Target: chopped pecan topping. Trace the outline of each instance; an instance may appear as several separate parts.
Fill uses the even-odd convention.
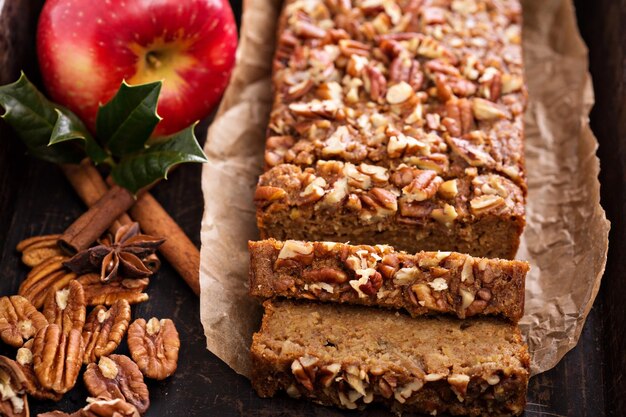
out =
[[[492,67],[488,67],[483,73],[483,74],[479,80],[481,84],[480,92],[482,96],[486,98],[487,100],[496,101],[500,98],[502,91],[502,76],[501,72],[497,69]]]
[[[428,202],[409,202],[404,199],[399,199],[399,207],[401,215],[405,217],[413,218],[417,219],[421,219],[429,217],[433,209],[433,205]]]
[[[434,171],[426,170],[416,170],[414,173],[414,179],[406,186],[402,188],[403,194],[408,201],[423,201],[431,198],[436,194],[439,187],[443,181]]]
[[[325,267],[323,268],[303,271],[302,278],[307,282],[315,283],[320,282],[331,284],[341,284],[346,282],[348,278],[345,272],[335,268]]]
[[[318,371],[316,376],[319,382],[323,387],[328,388],[334,381],[337,376],[341,370],[341,365],[338,363],[334,363],[329,365],[320,367]]]
[[[381,287],[383,282],[381,274],[377,271],[373,271],[370,275],[364,275],[357,281],[358,285],[358,291],[359,295],[364,294],[367,296],[375,296]],[[363,283],[363,279],[365,282]]]
[[[447,381],[454,393],[456,394],[459,401],[463,401],[466,394],[468,385],[470,381],[470,376],[463,374],[452,374],[447,377]]]
[[[281,163],[283,163],[285,154],[295,143],[293,136],[273,136],[268,138],[266,142],[265,159],[265,163],[269,166],[275,166]],[[272,190],[267,190],[265,195],[255,195],[255,199],[270,199],[268,197],[274,194]],[[283,197],[281,196],[276,198]]]
[[[313,391],[316,377],[317,365],[319,359],[313,356],[307,355],[293,361],[291,365],[291,369],[292,373],[298,382],[302,385],[309,391]]]
[[[349,39],[341,39],[338,44],[339,45],[339,49],[344,56],[350,57],[354,55],[368,56],[370,52],[371,47],[368,45],[358,41]]]
[[[128,357],[124,355],[111,355],[110,357],[102,356],[98,364],[94,363],[89,364],[83,376],[86,387],[91,396],[105,400],[122,399],[135,407],[142,414],[146,412],[150,403],[148,389],[144,381],[143,375],[136,364]]]
[[[458,194],[457,179],[453,179],[444,182],[440,185],[438,189],[438,193],[443,197],[447,199],[453,199]]]
[[[286,240],[284,243],[279,253],[276,263],[275,268],[279,268],[284,265],[289,263],[284,261],[292,260],[302,265],[310,265],[314,256],[314,248],[312,243],[294,240]]]
[[[2,341],[11,346],[18,348],[22,346],[24,342],[34,336],[37,332],[48,324],[45,317],[39,312],[35,308],[26,298],[18,295],[14,296],[9,296],[0,298],[0,337]]]
[[[383,256],[381,262],[377,265],[377,269],[383,278],[388,280],[393,278],[394,274],[398,271],[400,263],[398,258],[396,254],[387,254]]]
[[[472,107],[470,101],[466,99],[451,99],[446,102],[445,111],[445,117],[442,122],[446,126],[447,130],[452,136],[459,137],[470,132],[474,127],[474,119],[472,111]]]
[[[491,155],[485,150],[483,145],[470,140],[451,137],[448,138],[448,142],[455,153],[459,155],[470,165],[476,167],[495,164]]]
[[[84,292],[82,286],[79,282],[74,280],[70,282],[67,288],[53,292],[49,292],[45,303],[43,313],[49,324],[57,324],[66,336],[73,328],[82,331],[85,322],[86,310],[86,305]]]
[[[334,101],[328,100],[321,101],[319,100],[314,100],[310,102],[298,102],[289,104],[289,110],[295,115],[308,118],[316,118],[320,117],[325,118],[332,119],[336,116],[338,109],[337,105]]]
[[[505,201],[502,197],[495,195],[486,194],[474,198],[470,201],[470,205],[471,209],[474,214],[480,214],[505,206]]]
[[[167,378],[176,370],[180,345],[179,335],[171,319],[163,319],[159,320],[153,317],[147,322],[143,319],[137,319],[130,326],[128,332],[128,345],[133,359],[143,374],[150,378],[160,380]]]
[[[43,387],[62,394],[70,390],[74,386],[82,364],[83,352],[83,344],[80,330],[73,329],[66,335],[58,325],[50,324],[39,331],[35,338],[32,352],[33,356],[33,369]]]
[[[255,201],[274,201],[279,200],[287,196],[287,193],[281,188],[269,186],[260,186],[256,188],[254,197]]]
[[[397,197],[392,192],[382,188],[374,187],[369,191],[368,195],[374,200],[377,205],[390,212],[393,213],[397,211]]]
[[[388,88],[386,95],[386,99],[389,104],[398,104],[403,103],[411,98],[414,94],[413,89],[408,83],[402,81]]]
[[[286,99],[291,101],[292,100],[298,99],[305,95],[314,87],[314,83],[312,79],[308,78],[300,82],[291,86],[287,89],[287,93],[285,96]]]
[[[434,219],[450,228],[454,221],[458,216],[456,209],[451,205],[446,203],[442,208],[436,208],[432,210],[430,214]]]
[[[85,347],[84,363],[95,362],[99,357],[111,354],[119,345],[129,326],[131,315],[131,311],[129,303],[124,299],[120,299],[115,302],[108,311],[105,306],[100,305],[94,308],[88,317],[82,332],[82,336]]]
[[[22,262],[29,267],[33,268],[42,262],[50,258],[63,255],[63,253],[57,244],[57,242],[61,235],[45,235],[43,236],[37,236],[26,239],[17,244],[16,249],[22,253]]]
[[[489,121],[493,120],[502,119],[507,119],[511,117],[510,113],[503,107],[491,101],[479,98],[472,98],[472,108],[475,118],[479,120]]]
[[[296,34],[305,38],[318,38],[320,39],[326,37],[326,31],[320,28],[309,22],[302,20],[298,20],[294,26],[294,30]]]
[[[418,90],[421,88],[424,78],[421,70],[419,61],[410,58],[406,56],[400,55],[392,61],[389,71],[390,81],[397,83],[403,82],[407,83],[414,90]]]
[[[384,76],[379,69],[369,64],[366,68],[366,84],[365,82],[366,89],[369,93],[372,100],[376,102],[383,98],[385,96],[387,89],[387,81]]]

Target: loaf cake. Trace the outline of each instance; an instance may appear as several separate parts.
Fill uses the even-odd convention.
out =
[[[479,318],[465,320],[443,317],[426,317],[412,318],[396,312],[365,307],[284,300],[264,302],[265,312],[261,330],[254,335],[251,350],[253,365],[252,385],[260,396],[268,397],[283,389],[292,397],[304,397],[321,404],[356,410],[370,403],[382,403],[397,412],[409,411],[435,415],[446,412],[453,415],[488,416],[518,415],[523,412],[529,374],[529,357],[516,325],[494,318]]]
[[[262,238],[349,241],[360,244],[385,243],[412,253],[422,250],[458,251],[486,257],[514,258],[525,222],[524,208],[526,189],[523,148],[523,114],[526,104],[521,48],[521,8],[518,0],[465,0],[443,1],[388,0],[322,1],[287,0],[281,13],[273,71],[274,100],[269,122],[265,156],[266,171],[260,178],[255,197],[258,224]]]
[[[453,314],[462,319],[477,315],[499,315],[517,322],[523,315],[525,279],[529,266],[526,262],[472,257],[464,254],[447,252],[420,252],[414,255],[395,251],[389,246],[355,246],[331,242],[278,241],[271,239],[258,242],[249,242],[250,263],[249,286],[251,295],[264,299],[276,296],[387,307],[406,310],[413,316],[444,313]]]

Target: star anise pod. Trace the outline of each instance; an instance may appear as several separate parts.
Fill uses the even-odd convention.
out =
[[[140,234],[139,224],[135,222],[119,228],[113,238],[110,234],[99,240],[98,245],[79,252],[63,265],[78,274],[84,274],[90,272],[100,272],[100,278],[102,282],[114,281],[118,276],[126,278],[142,278],[152,275],[153,269],[151,268],[152,256],[165,239],[153,237],[148,235]]]

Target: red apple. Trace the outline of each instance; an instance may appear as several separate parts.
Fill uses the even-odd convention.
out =
[[[164,80],[157,110],[162,119],[155,132],[157,135],[173,133],[208,115],[217,103],[226,87],[234,63],[237,40],[236,26],[232,10],[227,0],[47,0],[40,16],[37,37],[37,51],[44,84],[52,100],[74,110],[93,130],[98,105],[106,103],[115,93],[124,79],[130,84],[140,84],[160,80]]]

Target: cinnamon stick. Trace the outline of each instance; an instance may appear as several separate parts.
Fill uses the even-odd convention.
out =
[[[62,164],[61,168],[66,177],[83,202],[89,207],[93,206],[108,190],[109,188],[103,180],[98,171],[89,159],[85,158],[80,164]],[[123,225],[131,223],[132,219],[125,213],[113,222],[109,228],[110,232],[114,233]]]
[[[130,208],[131,217],[140,224],[145,233],[155,236],[162,236],[167,239],[158,249],[196,294],[200,294],[199,272],[200,258],[200,252],[185,233],[152,195],[146,193],[138,199],[135,205]]]
[[[156,200],[149,193],[145,193],[136,202],[132,209],[132,213],[135,221],[139,222],[144,232],[156,236],[163,236],[167,238],[166,242],[161,246],[160,250],[163,255],[198,296],[200,292],[199,279],[199,265],[200,255],[198,250],[184,232]],[[62,166],[63,171],[72,186],[86,205],[91,206],[101,198],[107,191],[108,187],[101,175],[89,161],[78,165]],[[122,215],[118,221],[124,223],[131,220],[127,215]]]
[[[75,253],[86,248],[100,237],[109,227],[113,221],[126,212],[136,201],[132,193],[124,188],[117,186],[112,187],[86,212],[67,228],[59,240],[59,246],[64,250],[70,253]]]

